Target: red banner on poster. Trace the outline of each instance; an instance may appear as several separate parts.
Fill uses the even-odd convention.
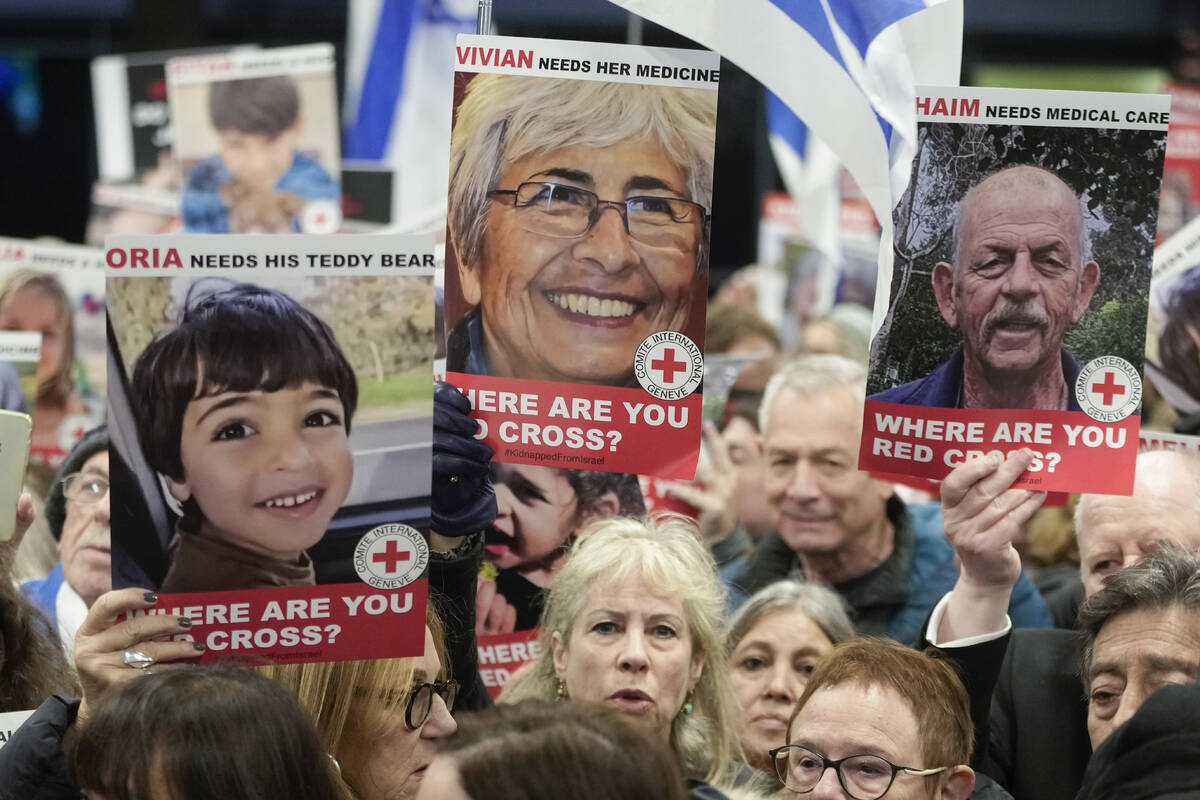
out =
[[[229,591],[163,594],[154,608],[127,614],[128,618],[146,615],[169,615],[190,618],[193,623],[188,632],[174,636],[174,640],[203,642],[207,648],[195,662],[297,663],[419,656],[423,652],[427,580],[422,578],[400,589],[378,590],[364,582]]]
[[[867,399],[865,406],[864,431],[858,469],[888,473],[903,473],[940,480],[962,461],[993,452],[1005,453],[1027,447],[1036,454],[1032,465],[1013,486],[1048,491],[1077,491],[1086,486],[1087,492],[1128,495],[1132,492],[1139,427],[1139,418],[1133,415],[1117,422],[1099,423],[1083,412],[997,409],[946,409],[910,406]],[[1096,470],[1096,463],[1104,463],[1104,469]]]
[[[524,665],[535,660],[541,652],[538,628],[502,634],[484,635],[477,637],[478,659],[481,677],[485,687],[492,698],[497,698],[510,677]]]
[[[698,392],[678,400],[661,400],[640,389],[491,377],[448,372],[445,379],[462,391],[472,403],[472,416],[480,422],[479,437],[492,447],[499,462],[623,473],[639,473],[690,480],[694,477],[699,453],[699,437],[702,397]]]

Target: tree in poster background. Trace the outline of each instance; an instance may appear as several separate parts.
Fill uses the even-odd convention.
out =
[[[1101,282],[1085,316],[1068,331],[1063,345],[1081,361],[1102,355],[1117,355],[1140,366],[1157,211],[1156,199],[1161,179],[1164,137],[1160,131],[921,123],[909,186],[894,211],[894,262],[889,309],[873,345],[868,393],[874,393],[927,374],[941,364],[957,346],[960,336],[941,319],[929,278],[936,262],[953,258],[952,226],[955,204],[982,177],[1011,164],[1036,164],[1056,173],[1085,199],[1093,256],[1101,267]]]

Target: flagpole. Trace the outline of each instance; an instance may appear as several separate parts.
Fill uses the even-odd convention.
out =
[[[492,0],[478,0],[477,25],[477,34],[482,35],[490,34],[492,10]]]

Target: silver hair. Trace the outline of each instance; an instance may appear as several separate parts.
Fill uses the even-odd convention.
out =
[[[716,91],[581,80],[488,74],[480,74],[471,79],[465,98],[457,110],[451,145],[448,220],[452,242],[461,264],[472,265],[479,260],[491,202],[488,193],[496,188],[499,175],[506,166],[526,156],[571,145],[602,148],[633,140],[660,144],[685,176],[690,199],[711,211],[713,162],[715,147]],[[706,230],[697,255],[697,269],[707,267]]]
[[[768,585],[750,597],[727,622],[725,630],[726,651],[731,653],[754,625],[766,614],[776,611],[798,611],[812,619],[834,645],[852,638],[855,634],[844,600],[837,592],[825,586],[794,580],[782,580]]]
[[[810,354],[796,358],[780,367],[768,381],[759,410],[759,429],[764,435],[771,410],[779,394],[785,390],[791,390],[805,397],[822,395],[836,389],[848,390],[860,406],[865,402],[867,373],[864,365],[842,356],[829,354]]]
[[[1066,187],[1076,200],[1078,214],[1080,235],[1077,266],[1081,266],[1092,259],[1092,243],[1087,227],[1084,222],[1088,213],[1086,202],[1064,180],[1053,171],[1034,164],[1011,164],[986,175],[972,185],[965,195],[955,204],[952,216],[952,260],[956,270],[962,263],[962,233],[963,221],[966,204],[976,188],[987,180],[1010,170],[1025,167],[1035,169],[1052,177]]]
[[[1095,642],[1102,629],[1115,618],[1124,614],[1146,609],[1163,610],[1178,608],[1200,612],[1200,557],[1187,549],[1168,542],[1159,542],[1154,549],[1135,564],[1117,572],[1107,578],[1103,588],[1085,601],[1079,612],[1078,626],[1084,637],[1083,676],[1086,688],[1093,658]]]

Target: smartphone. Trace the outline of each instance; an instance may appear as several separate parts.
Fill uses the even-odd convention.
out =
[[[9,541],[15,533],[16,507],[22,489],[31,442],[31,418],[28,414],[0,409],[0,541]]]

